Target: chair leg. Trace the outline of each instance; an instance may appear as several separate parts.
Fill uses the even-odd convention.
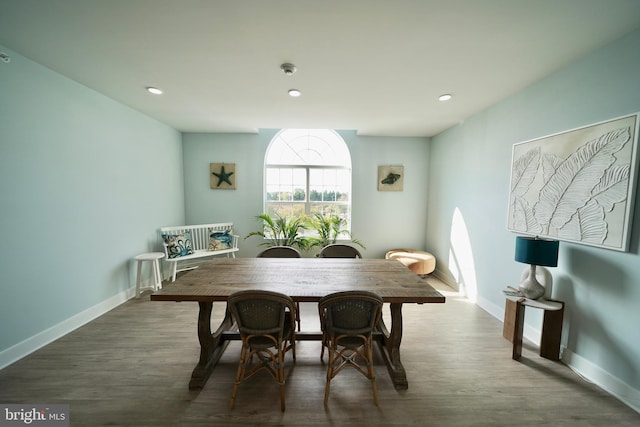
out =
[[[330,383],[334,373],[333,371],[334,357],[334,349],[331,345],[328,349],[328,364],[326,376],[326,381],[324,399],[324,405],[327,406],[330,392]]]
[[[281,346],[278,350],[278,367],[277,371],[278,375],[278,380],[280,387],[280,397],[281,411],[284,412],[285,410],[285,385],[284,362],[284,350]]]
[[[296,359],[296,341],[294,336],[291,336],[290,338],[290,342],[292,354],[292,358],[295,363]],[[284,353],[283,355],[283,364],[284,362]]]
[[[324,404],[327,405],[330,393],[330,382],[344,366],[352,366],[357,369],[360,373],[365,374],[371,383],[374,404],[377,406],[379,405],[377,390],[377,386],[373,364],[373,358],[372,341],[370,340],[364,344],[362,354],[358,351],[350,354],[344,354],[338,351],[338,347],[331,343],[327,348],[329,358],[326,376],[326,381],[324,399]],[[366,372],[357,365],[355,363],[352,358],[357,357],[358,353],[362,357],[368,366]],[[343,362],[336,368],[336,360],[340,360]],[[324,342],[323,349],[324,351]]]
[[[368,342],[366,346],[366,351],[368,360],[367,361],[369,378],[371,382],[374,402],[375,405],[378,406],[378,401],[376,381],[375,374],[373,367],[372,343]]]
[[[247,356],[247,350],[248,350],[247,346],[243,343],[241,351],[240,361],[236,375],[236,379],[234,385],[230,402],[229,408],[231,411],[234,407],[237,395],[239,386],[243,379],[246,365],[247,361],[245,360]]]
[[[172,273],[171,271],[172,277],[172,282],[175,282],[177,273],[177,262],[172,262]]]
[[[297,329],[299,332],[301,327],[300,312],[300,306],[299,302],[296,302],[296,311],[295,318],[297,325]]]

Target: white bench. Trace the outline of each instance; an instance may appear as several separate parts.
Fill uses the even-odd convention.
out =
[[[233,223],[218,223],[216,224],[209,224],[165,227],[160,228],[160,233],[164,248],[166,261],[170,263],[171,269],[171,281],[175,281],[177,272],[190,270],[198,267],[194,264],[203,258],[224,254],[235,258],[235,254],[238,250],[238,236],[233,234]]]

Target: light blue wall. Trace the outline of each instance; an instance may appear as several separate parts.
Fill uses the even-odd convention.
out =
[[[508,193],[512,144],[640,111],[640,30],[631,34],[567,67],[455,127],[433,138],[431,150],[430,191],[427,232],[427,245],[437,256],[442,275],[454,280],[472,293],[476,283],[479,304],[497,316],[504,307],[503,287],[518,282],[524,265],[514,262],[514,235],[506,230]],[[614,392],[640,408],[640,335],[637,328],[640,323],[640,261],[639,250],[640,209],[636,208],[630,252],[626,253],[561,242],[558,268],[552,269],[555,278],[554,297],[567,302],[564,330],[565,360],[607,386]],[[531,325],[540,319],[527,311],[527,323]],[[454,222],[456,208],[463,220]]]
[[[5,350],[115,296],[130,291],[134,278],[132,258],[136,253],[159,249],[156,232],[160,226],[233,220],[241,237],[258,227],[253,217],[262,210],[262,170],[265,151],[276,130],[264,130],[257,134],[183,134],[176,131],[6,49],[13,61],[0,64],[0,221],[5,248],[0,259],[2,297],[0,301],[0,356]],[[351,151],[353,166],[353,233],[368,245],[366,258],[382,257],[387,249],[404,246],[432,251],[437,256],[439,273],[474,294],[482,307],[499,317],[504,303],[500,290],[518,279],[523,266],[513,261],[514,236],[506,230],[509,171],[512,144],[640,110],[639,30],[432,139],[418,138],[364,137],[349,131],[340,131]],[[555,271],[554,297],[567,301],[563,343],[569,363],[618,387],[618,395],[631,391],[627,401],[637,402],[640,385],[640,343],[638,336],[640,289],[639,229],[640,209],[636,210],[630,253],[623,253],[566,243],[561,244],[559,267]],[[400,164],[405,166],[405,190],[399,194],[376,191],[377,165]],[[208,165],[212,162],[237,163],[238,190],[210,190]],[[260,250],[257,239],[242,240],[240,256],[254,256]],[[540,317],[527,314],[527,324],[533,325]]]
[[[258,134],[203,134],[187,133],[183,135],[186,220],[188,224],[200,224],[222,222],[234,222],[234,233],[242,236],[239,244],[240,250],[237,256],[243,257],[255,254],[247,248],[252,243],[241,239],[256,226],[251,216],[259,214],[261,210],[262,168],[264,152],[269,140]],[[236,190],[216,190],[210,188],[210,163],[235,163]]]
[[[358,136],[352,131],[338,131],[349,147],[352,159],[352,185],[354,197],[352,211],[353,235],[363,241],[367,247],[362,254],[367,258],[382,258],[387,250],[396,247],[424,248],[426,231],[426,200],[428,184],[429,140],[425,138],[371,137]],[[263,171],[265,151],[277,130],[262,130],[257,134],[184,134],[185,199],[187,223],[234,222],[236,233],[243,237],[260,227],[254,218],[262,212]],[[377,192],[377,165],[405,165],[404,192]],[[209,183],[209,163],[224,162],[236,164],[237,190],[212,190]],[[239,257],[253,257],[261,250],[259,238],[253,237],[247,240],[241,239]]]
[[[135,283],[133,255],[158,249],[157,227],[184,221],[184,208],[181,136],[178,132],[3,47],[2,51],[11,55],[11,63],[0,63],[0,183],[2,246],[0,291],[0,357],[3,351],[117,295],[127,293]]]

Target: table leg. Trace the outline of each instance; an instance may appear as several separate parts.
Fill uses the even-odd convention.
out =
[[[564,303],[562,302],[562,308],[556,311],[546,310],[544,311],[543,324],[541,336],[540,351],[540,356],[555,361],[560,360],[560,349],[562,334],[562,328],[564,309]]]
[[[379,326],[383,336],[380,346],[382,353],[384,359],[396,390],[403,390],[408,388],[408,383],[405,370],[400,359],[400,346],[402,338],[403,325],[402,316],[402,303],[390,303],[391,319],[391,332],[388,331],[382,319]]]
[[[211,317],[213,306],[213,302],[198,302],[199,306],[198,323],[197,327],[199,340],[201,348],[199,361],[193,371],[189,385],[189,389],[201,389],[207,381],[220,357],[228,345],[229,341],[222,340],[222,336],[223,332],[230,329],[233,324],[231,317],[227,311],[223,321],[214,334],[211,333]]]
[[[505,323],[504,330],[508,331],[508,336],[504,335],[512,342],[512,359],[519,360],[521,356],[522,352],[524,317],[525,307],[521,301],[512,301],[507,299],[505,313]]]

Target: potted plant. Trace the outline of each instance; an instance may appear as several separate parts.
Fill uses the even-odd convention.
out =
[[[318,234],[314,236],[303,237],[306,241],[306,249],[317,247],[322,248],[330,244],[335,244],[340,236],[349,238],[352,243],[356,244],[365,249],[367,248],[359,239],[353,238],[350,232],[346,229],[347,221],[343,218],[337,215],[333,214],[324,215],[320,213],[315,213],[312,217],[307,219],[305,223],[305,228],[313,230]]]
[[[300,233],[300,229],[304,229],[304,219],[297,217],[282,217],[276,214],[273,217],[267,213],[263,213],[255,217],[262,225],[261,230],[251,232],[244,238],[246,239],[252,236],[259,236],[266,240],[259,245],[262,246],[296,246],[302,249],[306,249],[307,241]]]

